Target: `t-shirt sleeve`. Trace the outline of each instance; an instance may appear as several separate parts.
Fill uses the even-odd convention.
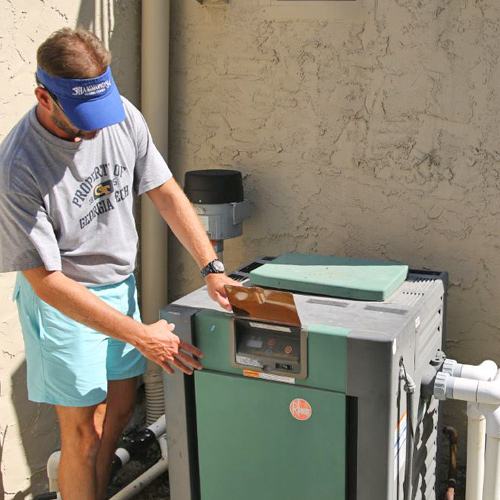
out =
[[[61,271],[61,257],[53,227],[48,217],[42,202],[29,195],[11,191],[0,191],[0,198],[0,249],[0,272],[16,271],[43,266],[49,271]]]
[[[165,161],[154,144],[149,130],[144,118],[137,109],[133,115],[135,132],[136,134],[136,143],[137,153],[134,177],[134,190],[137,195],[141,195],[152,189],[160,186],[173,176]]]

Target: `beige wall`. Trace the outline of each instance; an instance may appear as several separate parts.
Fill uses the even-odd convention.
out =
[[[500,104],[499,86],[500,10],[495,0],[441,2],[437,0],[358,0],[354,2],[307,2],[305,7],[273,7],[274,0],[229,0],[229,5],[201,6],[193,0],[173,0],[172,43],[170,163],[180,182],[186,170],[204,168],[235,168],[243,171],[246,194],[253,204],[253,217],[245,224],[245,237],[226,242],[225,260],[230,268],[261,254],[298,251],[400,260],[415,266],[450,271],[448,355],[474,363],[488,357],[499,362],[499,298],[500,196],[500,156],[497,139]],[[0,140],[32,104],[34,56],[37,45],[55,28],[80,22],[107,36],[117,61],[114,72],[124,94],[138,102],[138,4],[132,0],[68,2],[61,0],[0,0],[1,57]],[[45,459],[58,443],[52,411],[26,402],[22,342],[15,311],[10,299],[13,275],[0,275],[0,447],[1,451],[0,492],[4,498],[24,498],[43,489]],[[170,291],[173,299],[201,284],[196,267],[179,245],[173,242],[170,263]]]
[[[500,146],[500,5],[497,0],[421,0],[389,0],[346,2],[302,2],[306,8],[270,7],[274,0],[230,0],[228,5],[201,6],[195,1],[173,0],[171,87],[170,164],[182,182],[185,170],[204,168],[234,168],[243,171],[246,195],[253,205],[253,216],[245,224],[244,237],[226,243],[226,259],[230,268],[262,254],[275,255],[285,251],[312,252],[404,261],[414,267],[445,270],[450,272],[447,354],[471,364],[489,357],[500,363]],[[174,241],[171,247],[170,289],[173,299],[201,284],[196,267]],[[463,412],[451,422],[463,421]],[[462,433],[461,450],[466,447]]]
[[[0,142],[11,128],[34,103],[34,86],[33,75],[36,68],[36,48],[53,31],[61,27],[81,25],[94,29],[96,33],[104,37],[114,55],[114,76],[123,94],[137,104],[139,95],[139,66],[140,2],[133,0],[88,0],[71,2],[62,0],[0,0]],[[25,366],[22,337],[15,307],[10,298],[14,279],[14,273],[0,275],[0,498],[21,500],[46,491],[46,476],[44,470],[47,458],[58,446],[57,427],[53,411],[45,405],[38,405],[27,401]]]

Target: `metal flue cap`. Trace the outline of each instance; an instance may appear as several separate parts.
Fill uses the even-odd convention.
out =
[[[244,196],[242,178],[241,172],[232,170],[215,169],[213,170],[206,170],[190,171],[185,174],[185,178],[184,191],[190,201],[196,204],[219,204],[240,202],[244,201]]]

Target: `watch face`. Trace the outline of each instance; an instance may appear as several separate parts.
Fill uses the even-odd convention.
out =
[[[225,268],[222,262],[218,260],[215,260],[212,264],[215,271],[220,272],[222,272],[221,273],[225,271]]]

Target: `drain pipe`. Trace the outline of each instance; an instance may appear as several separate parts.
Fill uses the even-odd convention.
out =
[[[163,157],[167,160],[168,146],[168,105],[170,0],[142,0],[141,100],[141,110],[147,122],[156,146]],[[141,202],[141,309],[143,320],[147,323],[157,322],[159,316],[159,311],[167,302],[167,230],[164,222],[147,196],[143,196]],[[165,412],[164,405],[162,370],[158,365],[148,361],[148,369],[144,377],[146,396],[146,426],[155,421]]]

